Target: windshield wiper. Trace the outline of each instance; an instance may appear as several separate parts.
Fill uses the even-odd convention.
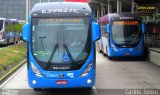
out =
[[[73,64],[74,60],[71,54],[71,53],[68,48],[66,44],[63,44],[64,47],[66,51],[69,55],[70,58]]]
[[[51,63],[52,59],[55,54],[56,51],[59,46],[57,43],[53,50],[50,57],[49,58],[49,59],[47,63],[47,67],[46,65],[45,69],[48,69]]]
[[[50,57],[49,58],[48,62],[47,63],[47,67],[46,65],[45,69],[48,69],[51,63],[52,59],[55,54],[56,51],[59,46],[57,43],[53,50]],[[72,63],[74,63],[74,60],[66,44],[63,44],[64,47],[66,51],[69,55],[70,60],[71,58]]]
[[[76,65],[74,60],[71,54],[71,53],[68,48],[66,44],[63,44],[64,47],[66,51],[69,55],[69,57],[71,60],[71,64],[72,64],[71,68],[75,68]]]
[[[45,36],[41,37],[38,38],[41,39],[41,43],[43,51],[45,51],[45,49],[43,43],[43,39],[47,37]]]

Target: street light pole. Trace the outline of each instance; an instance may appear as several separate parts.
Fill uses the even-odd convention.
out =
[[[28,11],[29,7],[28,9],[29,0],[26,0],[26,22],[28,22],[28,21],[29,9]]]

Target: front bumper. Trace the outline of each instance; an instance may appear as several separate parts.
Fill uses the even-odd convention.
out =
[[[55,79],[43,78],[35,76],[31,71],[29,74],[28,72],[28,83],[31,88],[80,88],[93,87],[95,84],[95,74],[91,73],[88,75],[83,77],[68,79]],[[65,80],[69,82],[66,84],[61,84],[57,85],[56,82],[58,80]],[[87,83],[87,82],[90,78],[91,82],[92,83]],[[35,82],[37,83],[33,83],[33,81]]]

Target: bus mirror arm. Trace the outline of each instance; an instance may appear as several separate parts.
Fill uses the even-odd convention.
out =
[[[109,33],[110,33],[110,24],[107,24],[106,27],[106,32]]]
[[[146,31],[146,26],[144,22],[142,24],[142,33],[145,33]]]
[[[100,27],[98,23],[94,22],[92,22],[92,37],[93,41],[95,41],[99,40],[101,35],[100,34]]]
[[[22,32],[22,39],[27,42],[30,42],[30,24],[29,23],[25,23],[27,24],[23,25]]]
[[[49,67],[53,57],[55,55],[56,51],[59,46],[59,44],[56,44],[50,56],[46,66],[45,69],[47,70]]]

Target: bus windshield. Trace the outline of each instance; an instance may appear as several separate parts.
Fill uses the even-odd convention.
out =
[[[0,32],[2,30],[3,26],[3,20],[0,20]]]
[[[32,45],[32,53],[36,60],[43,64],[48,64],[48,63],[52,65],[53,64],[72,64],[73,62],[82,61],[86,60],[90,52],[90,39],[91,41],[90,32],[90,18],[88,17],[84,17],[86,18],[33,18],[32,21]]]
[[[111,32],[112,31],[111,35],[112,33],[112,38],[115,44],[119,47],[133,47],[137,46],[137,45],[140,41],[142,37],[141,22],[139,21],[113,21],[112,23],[111,30],[112,28]]]

